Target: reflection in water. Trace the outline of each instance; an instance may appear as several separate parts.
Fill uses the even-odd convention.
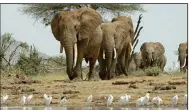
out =
[[[90,107],[74,106],[70,106],[58,107],[54,106],[56,107],[46,106],[47,107],[43,106],[37,106],[33,107],[27,106],[22,107],[16,106],[18,107],[14,106],[10,107],[5,106],[0,108],[2,109],[0,110],[44,110],[42,109],[47,110],[79,110],[79,108],[81,108],[80,110],[188,110],[185,108],[178,108],[180,109],[176,108],[123,108],[125,107],[120,108],[104,107]]]
[[[44,110],[52,110],[52,107],[45,107]]]
[[[2,107],[1,106],[2,110],[8,110],[8,107]]]
[[[84,110],[92,110],[92,107],[86,106],[85,105]]]
[[[130,110],[127,108],[119,108],[122,110]]]

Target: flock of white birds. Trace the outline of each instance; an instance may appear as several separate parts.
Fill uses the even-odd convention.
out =
[[[149,103],[149,97],[150,99],[149,93],[145,93],[147,94],[143,97],[140,97],[140,98],[136,100],[136,104],[137,108],[138,106],[142,106],[147,105],[148,101]],[[131,98],[131,96],[126,94],[122,96],[120,96],[119,103],[120,106],[124,106],[128,104]],[[30,96],[24,96],[22,97],[20,102],[21,106],[28,105],[30,100],[33,98],[33,95],[28,95]],[[52,96],[50,95],[45,94],[43,95],[44,99],[44,104],[45,106],[49,106],[50,105],[52,100]],[[162,105],[163,100],[158,96],[156,97],[154,97],[151,101],[151,103],[156,105],[159,106],[160,106],[161,103]],[[113,99],[114,99],[112,95],[109,95],[107,101],[106,105],[108,106],[106,107],[110,107],[112,105]],[[171,103],[173,107],[174,106],[178,104],[178,96],[176,95],[171,99]],[[88,95],[87,101],[85,105],[87,106],[91,106],[92,105],[93,97],[91,94],[89,97]],[[66,97],[62,96],[59,104],[60,106],[62,105],[66,105],[68,101],[67,101]],[[6,95],[1,97],[1,105],[5,104],[7,99],[8,99],[8,95]],[[187,93],[186,95],[185,93],[184,98],[183,104],[187,105]]]

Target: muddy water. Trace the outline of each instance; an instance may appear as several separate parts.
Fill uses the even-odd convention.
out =
[[[29,107],[25,107],[14,106],[10,107],[1,107],[1,110],[187,110],[187,108],[110,108],[108,107],[109,108],[105,107],[88,107],[76,106],[60,107],[47,107],[41,106]]]

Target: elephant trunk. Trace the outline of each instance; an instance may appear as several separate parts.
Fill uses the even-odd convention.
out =
[[[77,49],[77,43],[73,43],[68,41],[68,40],[65,39],[65,41],[62,41],[62,46],[60,48],[60,52],[62,52],[63,48],[63,46],[66,54],[67,71],[67,73],[70,80],[74,79],[73,78],[73,69],[76,65],[77,59],[77,52],[78,54]]]
[[[111,77],[111,73],[112,61],[114,57],[113,56],[113,50],[114,52],[115,54],[116,52],[114,50],[115,49],[111,50],[107,50],[106,53],[106,60],[105,58],[106,62],[106,70],[108,79],[112,78]]]
[[[152,54],[148,54],[147,59],[147,67],[151,66],[153,60],[152,55]]]
[[[65,51],[66,55],[67,71],[67,73],[70,80],[74,79],[73,78],[72,74],[73,68],[73,54],[74,56],[73,50],[73,46],[71,45],[67,46],[64,46]]]
[[[115,59],[117,55],[116,48],[113,49],[114,54],[113,58]],[[103,50],[103,59],[105,59],[105,50]]]

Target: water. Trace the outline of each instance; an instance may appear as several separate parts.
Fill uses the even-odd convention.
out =
[[[104,107],[89,107],[75,106],[59,107],[55,106],[55,107],[50,106],[52,107],[37,106],[31,107],[30,106],[26,107],[14,106],[8,107],[4,106],[6,107],[1,107],[1,110],[187,110],[187,108],[120,108]]]

